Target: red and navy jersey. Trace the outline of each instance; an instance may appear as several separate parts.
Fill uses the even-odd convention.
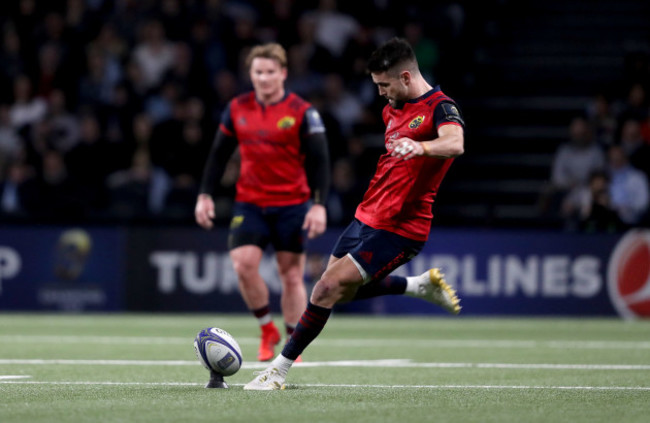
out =
[[[311,134],[325,131],[322,121],[317,111],[307,102],[293,93],[288,93],[279,102],[269,105],[264,105],[257,100],[253,91],[234,98],[223,113],[220,129],[225,135],[237,138],[241,160],[240,174],[236,187],[236,201],[250,203],[262,207],[294,205],[308,201],[310,197],[310,191],[304,167],[305,154],[301,149],[301,139]]]
[[[362,201],[357,209],[355,217],[364,223],[376,229],[382,229],[418,241],[427,241],[432,218],[432,206],[441,182],[452,162],[453,158],[440,158],[419,156],[406,161],[398,157],[391,156],[392,141],[406,136],[416,141],[425,141],[438,138],[438,127],[449,124],[465,127],[462,118],[454,101],[446,95],[437,87],[418,98],[402,103],[399,107],[385,106],[382,115],[386,127],[385,134],[385,144],[387,152],[380,157],[376,172]]]

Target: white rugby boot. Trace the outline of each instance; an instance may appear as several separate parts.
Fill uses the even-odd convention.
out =
[[[281,390],[285,389],[285,376],[281,375],[276,367],[268,367],[267,369],[255,373],[257,377],[243,387],[244,390]]]
[[[444,280],[444,276],[438,268],[433,268],[419,276],[411,277],[407,277],[407,289],[405,294],[413,297],[422,299],[437,305],[441,307],[450,313],[457,314],[461,311],[460,301],[456,294],[455,290],[448,285]]]

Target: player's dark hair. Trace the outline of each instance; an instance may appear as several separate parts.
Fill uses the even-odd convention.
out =
[[[367,71],[370,73],[380,73],[392,70],[399,65],[406,65],[405,67],[412,69],[417,68],[417,60],[414,51],[408,42],[404,38],[394,37],[374,51],[370,57],[367,64]]]

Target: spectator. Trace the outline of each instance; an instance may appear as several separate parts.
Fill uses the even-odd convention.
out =
[[[89,48],[103,53],[109,62],[115,62],[120,63],[126,60],[128,56],[128,47],[126,42],[122,36],[116,30],[115,26],[109,22],[105,22],[101,27],[98,34],[90,44]]]
[[[377,47],[374,37],[375,33],[374,28],[369,25],[361,25],[349,40],[342,54],[342,62],[346,65],[341,68],[342,75],[356,87],[355,91],[359,92],[359,88],[368,82],[366,71],[366,59]],[[372,85],[372,95],[376,97],[376,88]],[[367,102],[366,98],[363,102]]]
[[[13,102],[10,107],[10,114],[11,124],[19,130],[34,123],[43,119],[47,112],[47,103],[40,97],[33,96],[32,85],[32,81],[24,74],[15,78],[13,84],[13,91],[14,95]]]
[[[645,143],[641,133],[641,127],[639,122],[634,119],[628,119],[623,123],[621,133],[620,145],[628,158],[631,165],[645,173],[647,177],[650,177],[650,145]]]
[[[610,195],[610,182],[608,173],[605,170],[593,172],[590,177],[588,185],[575,188],[567,196],[563,204],[563,213],[566,223],[565,227],[569,230],[579,230],[585,232],[615,232],[622,227],[622,223],[616,212],[612,207]]]
[[[113,98],[114,89],[122,77],[122,70],[116,61],[101,50],[94,48],[89,48],[87,54],[87,71],[82,77],[79,87],[79,100],[81,104],[90,106],[96,108],[105,108],[110,104]]]
[[[209,76],[204,64],[196,61],[193,55],[191,47],[186,42],[179,42],[175,44],[175,59],[171,67],[164,77],[165,81],[174,83],[178,86],[183,88],[183,91],[189,95],[202,95],[208,91]]]
[[[352,220],[356,211],[356,207],[363,197],[365,186],[361,187],[356,176],[352,161],[346,158],[343,158],[336,161],[333,166],[331,191],[327,201],[328,219],[333,225],[342,225]]]
[[[554,154],[549,184],[545,187],[540,196],[540,209],[543,215],[554,218],[562,215],[562,205],[566,197],[572,190],[587,186],[590,174],[595,171],[604,169],[606,162],[604,152],[596,143],[588,123],[583,117],[575,117],[569,125],[569,140],[564,142],[559,146]]]
[[[43,154],[41,173],[37,183],[38,195],[34,204],[30,205],[32,213],[44,219],[52,219],[61,220],[78,219],[87,217],[82,195],[79,189],[78,183],[78,179],[72,178],[69,173],[61,153],[51,150]]]
[[[45,98],[56,88],[71,90],[73,84],[69,82],[69,78],[62,66],[62,60],[61,49],[58,44],[50,42],[42,46],[38,53],[38,73],[35,79],[35,91],[38,96]]]
[[[166,33],[172,41],[176,42],[187,38],[189,25],[189,17],[185,5],[186,1],[172,0],[160,0],[157,10],[157,15]]]
[[[332,54],[316,40],[315,31],[316,19],[313,14],[305,13],[299,19],[297,23],[297,31],[299,39],[298,43],[294,44],[290,49],[298,49],[300,53],[294,52],[290,55],[300,54],[307,63],[310,71],[318,74],[337,71],[338,67]]]
[[[190,38],[188,42],[192,51],[192,56],[197,66],[204,67],[208,80],[222,70],[226,69],[226,52],[223,44],[216,33],[212,29],[210,23],[203,17],[195,21],[192,25]],[[213,27],[219,27],[217,24]],[[236,74],[237,72],[230,71]]]
[[[337,0],[319,0],[317,10],[313,13],[315,17],[315,40],[321,45],[325,47],[334,58],[340,59],[349,40],[359,29],[359,24],[355,18],[338,10]]]
[[[605,148],[609,147],[615,141],[615,137],[617,124],[616,116],[614,112],[611,104],[605,94],[600,93],[594,97],[592,101],[588,105],[586,109],[587,118],[594,131],[597,143]]]
[[[23,43],[13,25],[5,25],[3,33],[3,39],[2,48],[0,51],[0,62],[2,65],[0,68],[0,84],[5,85],[7,81],[12,80],[18,76],[29,72],[23,49]],[[2,97],[1,101],[7,101],[8,99]]]
[[[175,58],[174,47],[166,38],[164,29],[161,23],[156,20],[150,20],[142,25],[140,38],[133,52],[133,58],[142,71],[144,87],[148,89],[156,88],[162,81],[164,74],[171,68]]]
[[[325,102],[325,107],[337,120],[341,126],[343,134],[348,136],[351,134],[355,124],[359,122],[363,114],[363,106],[355,95],[346,89],[343,78],[338,74],[332,73],[325,76],[324,86]]]
[[[209,104],[211,120],[216,122],[220,121],[223,112],[227,106],[228,102],[237,94],[239,93],[239,88],[238,81],[235,74],[232,72],[224,69],[215,74],[212,82],[213,88],[210,92],[210,96]]]
[[[641,121],[647,117],[648,113],[648,100],[646,90],[643,85],[639,83],[635,83],[631,87],[628,92],[624,103],[619,106],[620,109],[619,114],[619,126],[622,127],[622,123],[630,119]]]
[[[404,36],[413,47],[421,69],[424,76],[435,81],[436,70],[439,62],[439,52],[438,45],[430,38],[425,35],[422,22],[416,21],[410,21],[403,27]]]
[[[131,166],[127,169],[117,171],[109,175],[107,182],[110,195],[110,204],[109,211],[114,215],[118,216],[123,219],[129,219],[140,218],[150,216],[152,197],[152,191],[154,175],[154,170],[150,161],[148,151],[144,148],[139,148],[134,154]]]
[[[611,205],[616,212],[623,223],[632,226],[637,224],[641,221],[648,209],[650,202],[650,188],[647,177],[644,173],[630,165],[629,161],[622,147],[614,144],[608,151],[608,157],[611,181],[610,190]]]
[[[74,147],[79,141],[80,130],[78,118],[67,110],[66,97],[65,92],[59,89],[55,89],[50,94],[48,98],[48,113],[47,118],[50,124],[51,138],[51,143],[53,148],[60,152],[65,153]]]
[[[243,62],[248,52],[252,47],[260,42],[256,30],[256,21],[257,17],[255,11],[245,7],[235,10],[235,8],[229,13],[232,20],[232,33],[228,38],[224,37],[227,41],[224,46],[226,57],[226,68],[235,72],[239,71],[241,80],[245,80],[246,76],[246,67]]]
[[[7,165],[6,176],[4,180],[0,180],[0,213],[7,215],[24,215],[30,204],[34,204],[37,200],[39,194],[36,182],[34,169],[21,160],[15,160]]]
[[[144,104],[145,111],[151,118],[155,124],[163,122],[171,118],[173,114],[174,109],[179,102],[182,94],[180,85],[172,81],[164,81],[159,88],[155,90]]]
[[[582,184],[586,184],[591,173],[596,170],[603,169],[605,165],[605,157],[603,151],[596,143],[591,129],[585,118],[578,117],[573,119],[569,127],[569,140],[561,145],[556,152],[553,161],[551,180],[553,187],[559,191],[566,192],[571,189]]]
[[[313,71],[309,65],[309,57],[305,54],[305,50],[298,45],[293,45],[288,51],[288,56],[289,75],[286,83],[288,89],[303,97],[308,98],[314,96],[316,92],[323,84],[323,76],[319,73]]]
[[[0,169],[2,169],[2,164],[5,158],[10,160],[17,156],[20,151],[23,147],[23,142],[16,129],[11,123],[9,106],[0,103]]]
[[[172,185],[165,202],[166,212],[173,217],[190,217],[194,210],[194,201],[198,194],[198,188],[205,160],[210,150],[210,144],[206,140],[201,127],[198,122],[185,122],[180,140],[177,141],[173,147],[174,160],[170,175],[172,179]]]
[[[96,116],[88,114],[82,117],[80,121],[80,135],[79,142],[65,157],[67,167],[69,174],[75,181],[86,209],[95,211],[106,207],[106,189],[105,178],[115,165],[115,161],[111,156]]]

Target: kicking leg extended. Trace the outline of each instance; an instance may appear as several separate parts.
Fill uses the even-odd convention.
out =
[[[447,284],[441,271],[437,268],[433,268],[418,276],[404,277],[390,275],[380,280],[373,280],[359,288],[352,300],[357,300],[388,295],[407,295],[415,298],[419,298],[437,305],[441,307],[450,313],[454,314],[458,314],[461,308],[459,304],[460,302],[454,289]]]

